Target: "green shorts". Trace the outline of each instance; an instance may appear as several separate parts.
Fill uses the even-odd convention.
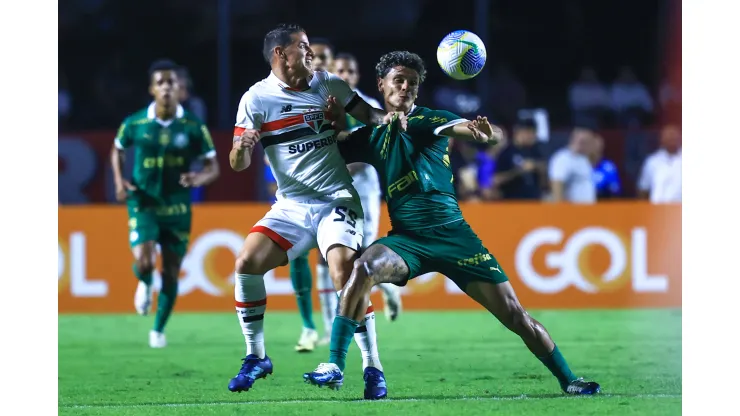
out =
[[[490,281],[496,284],[506,282],[508,278],[497,260],[483,245],[481,241],[471,228],[463,219],[455,222],[432,228],[409,231],[390,232],[388,236],[381,238],[373,243],[386,246],[398,254],[405,262],[409,269],[409,279],[431,272],[441,273],[449,278],[464,291],[470,281]],[[398,284],[404,286],[406,282]]]
[[[154,241],[158,243],[162,250],[167,250],[183,258],[187,250],[190,236],[192,215],[190,207],[186,204],[175,204],[171,206],[151,208],[140,208],[138,204],[130,202],[127,204],[129,219],[129,240],[131,248],[148,241]]]

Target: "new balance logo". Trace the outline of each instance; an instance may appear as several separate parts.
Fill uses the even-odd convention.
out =
[[[291,104],[287,104],[289,105],[282,106],[280,113],[286,113],[292,111],[292,106]]]

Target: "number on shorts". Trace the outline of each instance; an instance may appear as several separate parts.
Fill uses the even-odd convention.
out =
[[[346,221],[351,227],[355,228],[357,216],[356,212],[344,206],[338,206],[335,208],[335,212],[339,217],[334,219],[334,222],[341,222]],[[349,219],[346,218],[349,216]]]

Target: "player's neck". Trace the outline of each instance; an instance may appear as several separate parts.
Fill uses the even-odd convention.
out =
[[[302,90],[308,88],[308,82],[305,73],[302,71],[292,71],[287,68],[277,68],[273,70],[276,77],[281,81],[286,84],[289,88]]]
[[[171,106],[166,106],[155,103],[155,114],[157,118],[163,121],[174,119],[176,115],[177,111],[177,105]]]

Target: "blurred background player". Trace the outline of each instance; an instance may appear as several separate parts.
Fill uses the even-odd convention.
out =
[[[380,215],[380,206],[382,195],[379,178],[376,170],[372,165],[358,162],[348,164],[348,169],[353,178],[353,184],[360,195],[365,216],[365,222],[363,244],[363,249],[368,247],[377,237]],[[379,109],[383,109],[382,105],[375,99],[363,93],[357,88],[360,78],[359,65],[357,59],[349,53],[338,53],[333,63],[334,73],[346,81],[352,89],[370,105]],[[402,304],[399,287],[389,283],[385,283],[378,286],[382,292],[384,303],[384,312],[387,319],[394,322],[401,312]],[[347,129],[350,133],[364,125],[347,113],[346,118]],[[330,310],[335,311],[336,307]]]
[[[160,60],[152,64],[149,71],[149,92],[155,99],[150,105],[126,118],[119,128],[111,153],[111,160],[117,199],[127,204],[129,219],[129,240],[135,260],[133,270],[139,281],[134,299],[135,309],[141,315],[148,314],[152,301],[152,279],[158,244],[161,249],[162,261],[162,285],[159,293],[154,326],[149,335],[149,343],[152,348],[166,347],[164,330],[175,304],[181,263],[188,246],[191,227],[191,188],[205,185],[214,181],[219,174],[216,152],[208,129],[201,121],[179,104],[179,83],[176,64],[168,60]],[[131,181],[123,178],[124,149],[133,148],[134,166]],[[198,172],[189,171],[196,159],[204,159],[203,169]]]

